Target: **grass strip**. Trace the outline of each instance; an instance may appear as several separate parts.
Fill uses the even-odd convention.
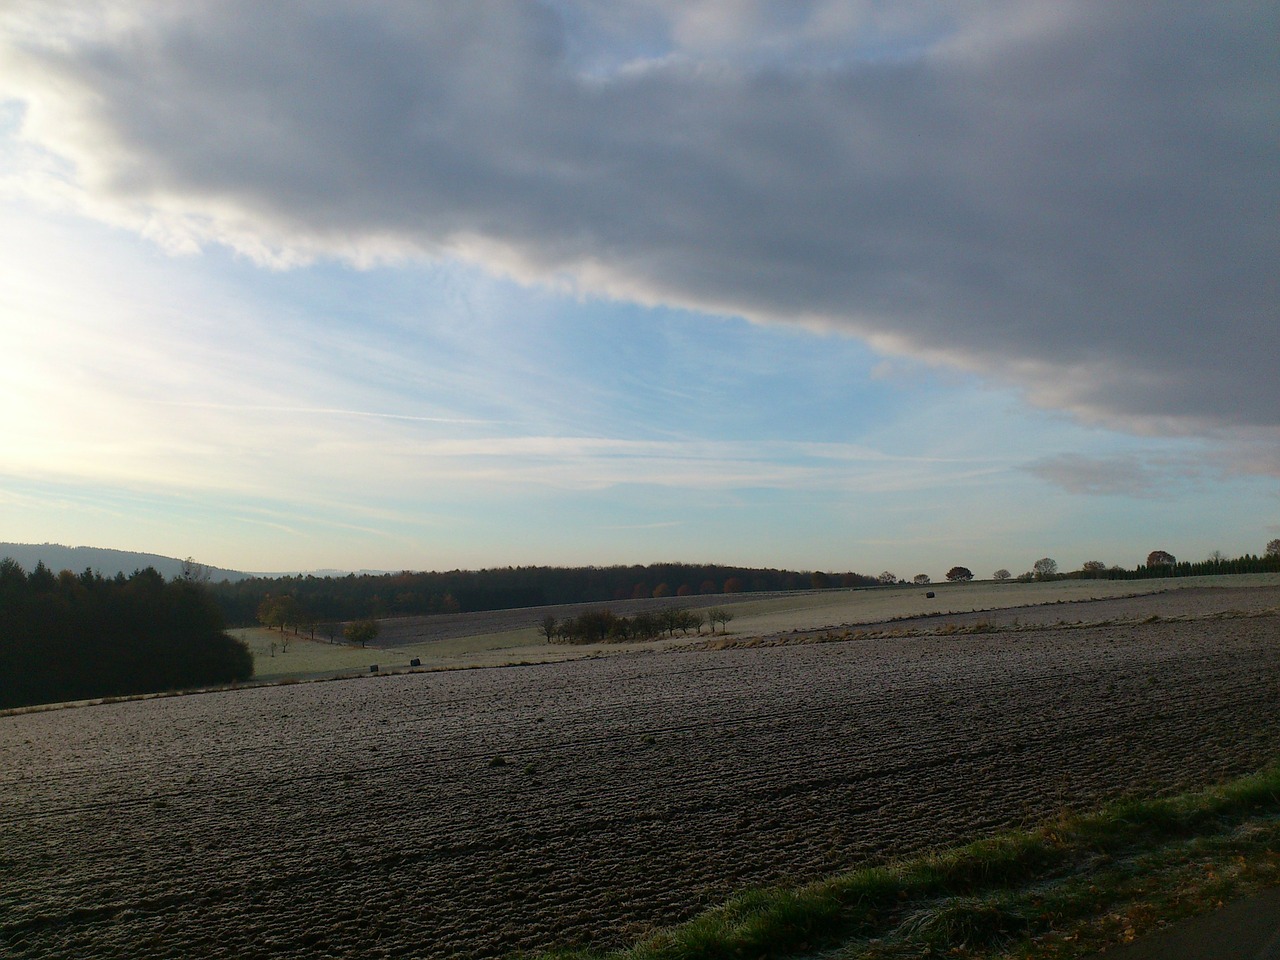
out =
[[[985,960],[1050,957],[1065,960],[1089,956],[1101,947],[1131,940],[1170,921],[1210,910],[1226,901],[1280,883],[1280,764],[1215,787],[1172,797],[1118,801],[1090,814],[1069,814],[1038,827],[1008,832],[949,850],[838,875],[799,887],[751,890],[687,922],[658,932],[628,948],[611,952],[565,951],[538,954],[544,960],[729,960],[814,955],[849,960],[945,956]]]

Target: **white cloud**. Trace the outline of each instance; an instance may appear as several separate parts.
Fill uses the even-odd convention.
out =
[[[1033,400],[1109,424],[1163,433],[1259,428],[1264,446],[1280,439],[1280,325],[1278,317],[1280,63],[1273,50],[1280,14],[1272,3],[966,3],[947,6],[863,2],[529,3],[320,2],[288,7],[242,2],[139,3],[17,6],[3,20],[0,59],[3,94],[23,104],[22,136],[56,164],[38,177],[27,160],[8,188],[51,193],[179,251],[220,243],[279,267],[331,255],[364,264],[402,255],[467,257],[497,272],[613,296],[848,330],[886,350],[962,367],[1020,384]]]

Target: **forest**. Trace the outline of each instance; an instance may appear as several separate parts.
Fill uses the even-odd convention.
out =
[[[408,572],[381,575],[309,576],[249,579],[211,584],[212,593],[232,626],[259,623],[264,601],[288,596],[311,624],[363,618],[468,612],[659,597],[868,586],[876,585],[876,578],[855,573],[804,572],[710,565],[669,563],[644,566],[510,567],[474,571]]]
[[[244,681],[253,675],[253,661],[247,646],[224,632],[224,615],[205,584],[178,577],[168,583],[153,567],[108,579],[89,570],[77,575],[67,571],[55,574],[40,562],[29,574],[13,559],[0,560],[0,709],[52,702],[147,693]]]
[[[235,626],[269,622],[263,611],[286,610],[290,625],[305,627],[369,618],[472,612],[661,597],[903,585],[909,582],[887,571],[874,577],[857,573],[809,572],[703,564],[664,563],[644,566],[510,567],[463,571],[317,576],[257,577],[209,585],[228,623]],[[996,571],[995,579],[1039,580],[1065,578],[1136,579],[1273,572],[1280,571],[1280,546],[1268,545],[1267,554],[1227,558],[1219,555],[1199,562],[1179,561],[1165,550],[1152,551],[1145,563],[1129,569],[1089,560],[1080,570],[1060,573],[1056,563],[1048,558],[1037,562],[1036,569],[1014,578],[1007,570]],[[914,584],[929,583],[928,576],[916,575]],[[952,570],[974,578],[968,568],[956,567]]]

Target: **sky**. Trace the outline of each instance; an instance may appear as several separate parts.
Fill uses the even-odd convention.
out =
[[[1159,548],[1187,560],[1259,552],[1280,533],[1280,11],[1274,3],[853,0],[281,0],[6,0],[0,29],[0,540],[135,549],[249,571],[441,569],[687,561],[940,578],[952,565],[1020,573],[1046,555],[1068,571],[1091,559],[1131,567]]]

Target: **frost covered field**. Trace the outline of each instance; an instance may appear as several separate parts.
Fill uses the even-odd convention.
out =
[[[495,956],[514,949],[567,944],[615,945],[698,910],[745,886],[801,879],[963,838],[1132,790],[1166,792],[1241,772],[1275,759],[1280,741],[1280,587],[1202,588],[1148,596],[895,622],[826,643],[843,631],[776,632],[729,648],[634,654],[571,662],[290,685],[0,717],[0,790],[6,812],[0,839],[0,952],[16,957]]]

